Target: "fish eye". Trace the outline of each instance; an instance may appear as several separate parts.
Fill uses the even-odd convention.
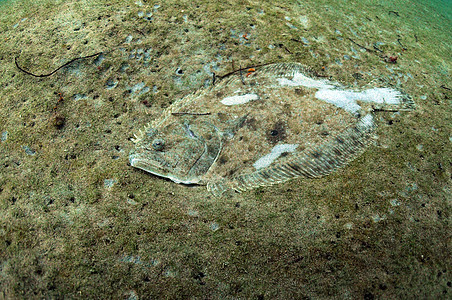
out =
[[[165,144],[164,140],[160,139],[155,139],[154,141],[153,139],[152,145],[153,149],[157,151],[159,151],[163,150],[164,144]]]

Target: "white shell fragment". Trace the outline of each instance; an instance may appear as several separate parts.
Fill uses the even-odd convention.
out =
[[[205,185],[215,195],[220,195],[229,190],[242,191],[283,182],[297,177],[314,178],[327,175],[339,168],[345,166],[364,151],[372,140],[376,126],[372,113],[374,105],[380,110],[409,110],[415,107],[409,96],[391,88],[373,88],[359,91],[343,88],[340,84],[317,78],[301,65],[296,63],[282,63],[259,67],[247,76],[232,75],[209,88],[174,102],[160,118],[155,120],[136,136],[134,149],[128,158],[132,166],[179,183]]]

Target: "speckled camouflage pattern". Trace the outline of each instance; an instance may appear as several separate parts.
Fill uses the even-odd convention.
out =
[[[131,165],[157,175],[168,178],[178,183],[203,184],[217,196],[227,190],[244,191],[252,188],[271,185],[298,177],[314,178],[326,175],[347,164],[363,152],[372,140],[376,128],[370,104],[359,106],[361,98],[367,102],[377,99],[379,110],[388,107],[392,109],[412,108],[412,102],[408,96],[391,89],[373,89],[359,92],[343,89],[339,84],[317,78],[305,67],[296,63],[265,65],[249,73],[237,73],[207,89],[201,90],[177,101],[158,119],[148,125],[135,139],[136,146],[129,157]],[[374,94],[372,99],[365,99],[370,92]]]

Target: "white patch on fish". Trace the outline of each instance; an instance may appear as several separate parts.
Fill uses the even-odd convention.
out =
[[[259,99],[258,95],[256,94],[245,94],[243,95],[237,96],[233,96],[227,97],[222,100],[221,101],[222,104],[227,105],[238,105],[243,104]]]
[[[270,166],[276,159],[280,157],[283,153],[292,152],[300,145],[298,144],[281,144],[274,147],[273,147],[270,153],[258,159],[253,165],[256,169],[259,169]]]
[[[320,90],[315,95],[316,98],[332,104],[349,112],[356,113],[362,108],[357,102],[357,100],[365,102],[371,102],[381,104],[400,104],[400,99],[403,95],[398,91],[391,88],[375,88],[357,92],[343,89],[327,80],[321,79],[315,79],[308,77],[301,73],[295,73],[292,79],[282,78],[278,78],[277,80],[281,85],[292,86],[301,86],[309,88],[315,88]]]
[[[302,86],[311,88],[326,89],[334,88],[337,87],[327,80],[321,79],[315,80],[317,79],[310,78],[301,73],[295,73],[292,79],[282,78],[277,78],[277,80],[281,85],[292,86]]]
[[[332,104],[349,112],[353,113],[357,113],[361,107],[357,102],[358,100],[360,101],[381,104],[399,104],[402,95],[399,91],[389,88],[373,88],[375,89],[370,89],[359,92],[342,90],[332,89],[334,90],[326,89],[322,89],[316,92],[315,97],[319,99]]]

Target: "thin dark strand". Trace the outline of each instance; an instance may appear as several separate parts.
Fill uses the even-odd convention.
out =
[[[209,112],[203,113],[199,113],[183,112],[174,112],[171,114],[175,116],[184,115],[208,115],[212,114]]]
[[[240,74],[240,78],[243,85],[246,85],[244,81],[241,66],[239,70]]]
[[[394,62],[396,61],[391,61],[391,57],[389,57],[386,55],[378,53],[378,51],[383,52],[383,51],[378,48],[379,47],[374,46],[375,50],[370,49],[358,43],[352,39],[350,38],[346,38],[356,45],[361,48],[366,50],[368,52],[373,53],[384,60],[386,62],[396,63]]]
[[[407,50],[407,49],[402,43],[400,38],[398,38],[397,41],[402,48],[403,50]]]
[[[346,38],[356,45],[361,48],[364,49],[369,52],[374,53],[377,51],[373,50],[361,45],[353,40],[354,39],[348,38]],[[379,48],[378,51],[381,51]]]
[[[292,53],[287,47],[283,45],[283,49],[289,53],[289,54],[293,54]]]
[[[47,74],[39,74],[41,75],[34,74],[26,70],[19,66],[17,59],[19,57],[15,57],[15,64],[18,69],[24,73],[31,76],[36,77],[47,77],[52,75],[64,67],[78,60],[85,59],[97,56],[104,53],[105,52],[98,52],[98,53],[82,57],[75,58],[64,64],[59,67],[53,71]]]
[[[246,70],[250,68],[255,68],[264,66],[269,65],[274,63],[272,62],[269,63],[261,64],[250,66],[244,68],[240,68],[236,70],[230,72],[223,75],[216,75],[216,78],[220,79],[220,80],[231,75],[235,73],[240,72],[244,70]]]
[[[388,11],[389,16],[391,14],[397,15],[395,16],[400,17],[400,14],[396,11]]]
[[[384,51],[380,49],[375,45],[373,45],[373,48],[377,51],[382,53]]]

